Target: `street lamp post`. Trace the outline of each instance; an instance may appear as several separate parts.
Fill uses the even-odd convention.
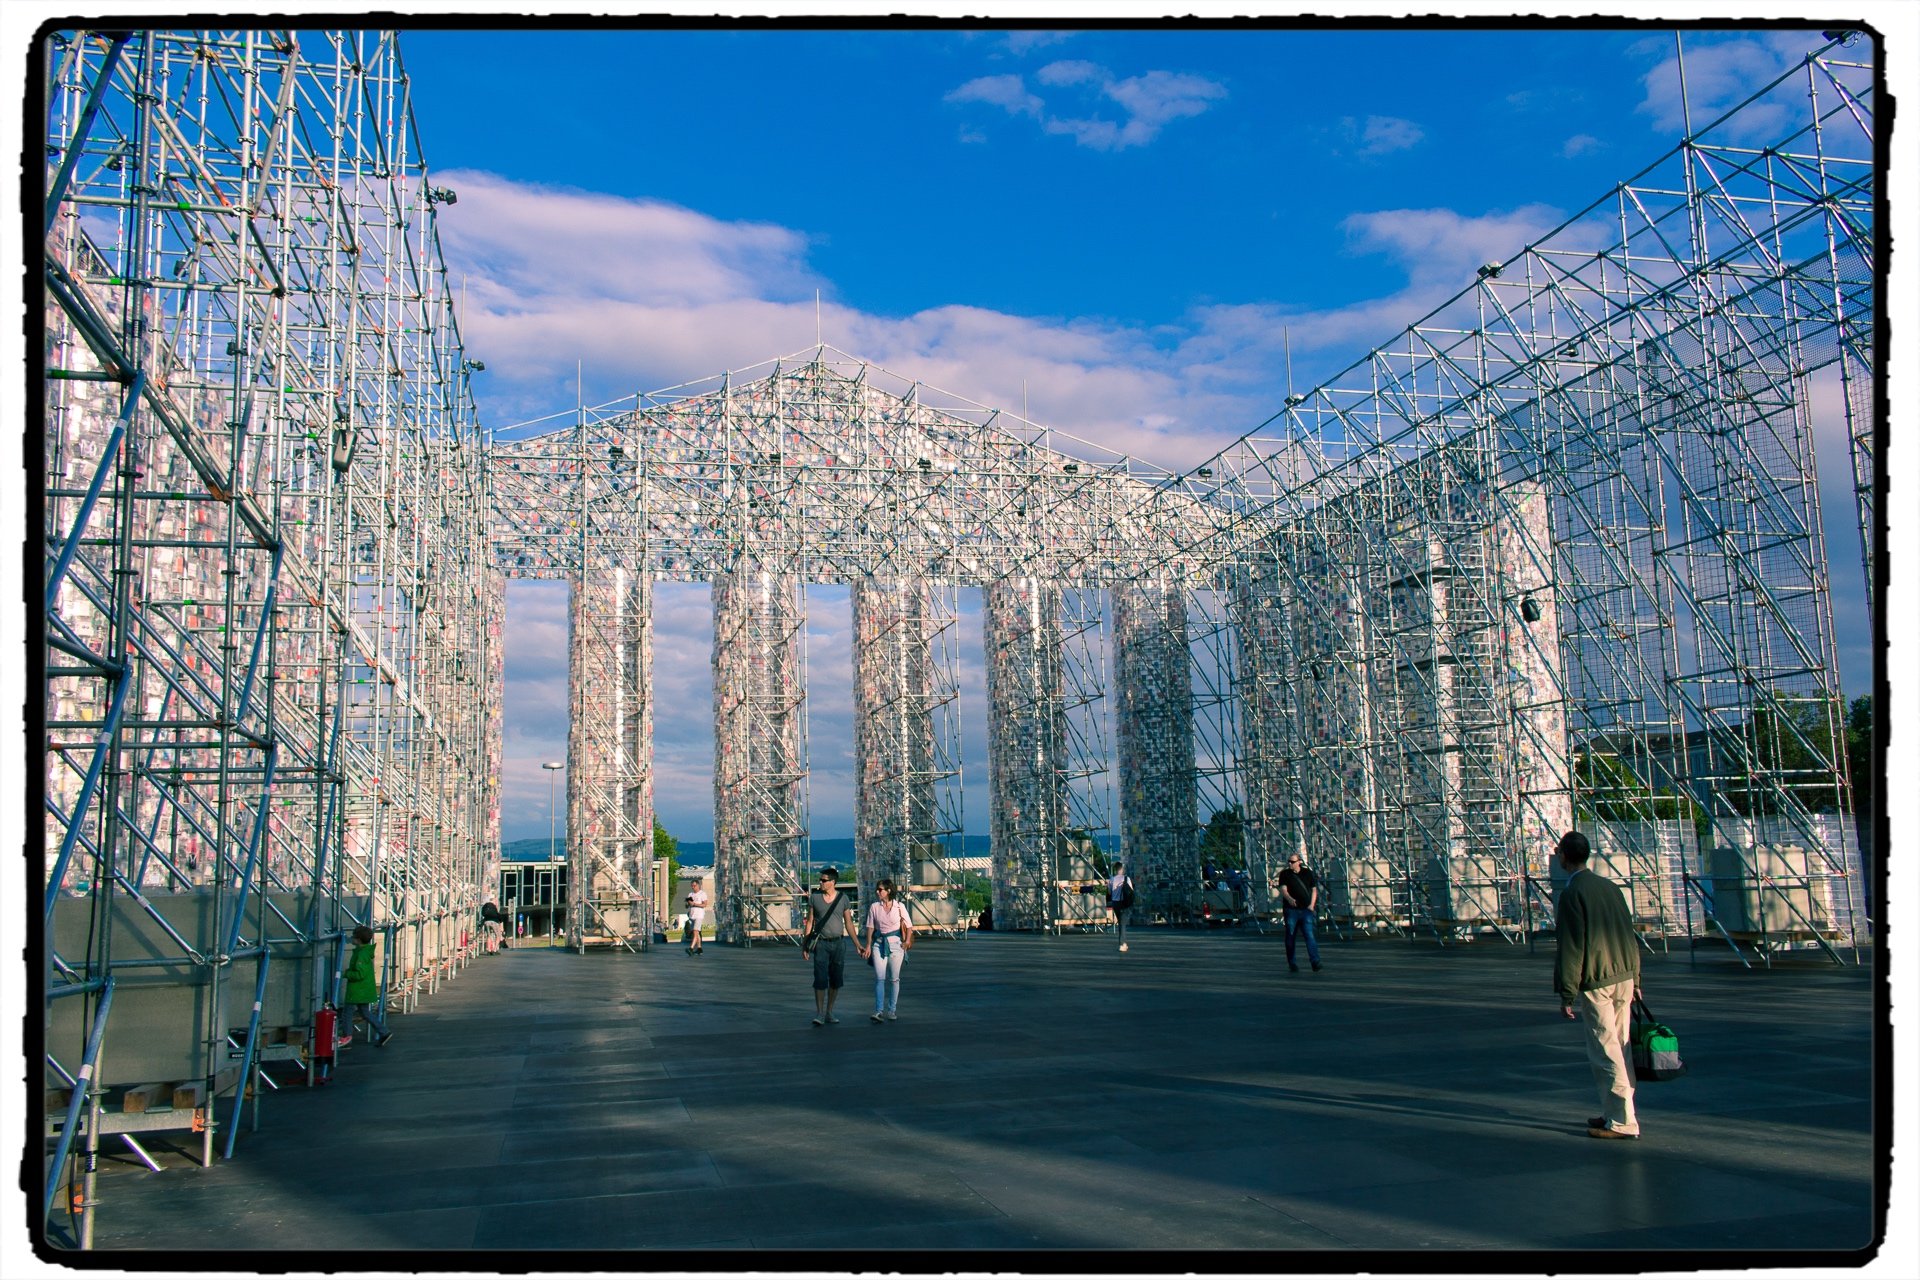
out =
[[[556,772],[565,768],[564,762],[543,762],[541,768],[549,773],[550,789],[549,809],[550,813],[550,851],[549,855],[550,869],[557,860],[557,813],[555,795]],[[548,935],[550,945],[554,930],[554,918],[557,901],[549,906],[549,928]],[[557,871],[553,871],[553,882],[557,888],[559,883]]]

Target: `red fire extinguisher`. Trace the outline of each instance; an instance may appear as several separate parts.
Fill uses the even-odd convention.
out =
[[[316,1011],[312,1044],[312,1056],[314,1063],[316,1080],[323,1082],[329,1077],[334,1064],[337,1012],[333,1006],[326,1005]]]

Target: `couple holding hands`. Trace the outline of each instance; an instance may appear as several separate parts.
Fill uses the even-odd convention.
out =
[[[912,946],[913,928],[905,905],[897,900],[897,889],[892,879],[882,878],[876,884],[876,900],[868,909],[864,941],[855,935],[850,923],[851,899],[838,886],[838,870],[828,866],[819,872],[819,883],[808,895],[808,921],[801,951],[813,961],[813,986],[816,1010],[811,1024],[817,1027],[840,1021],[832,1011],[844,978],[846,944],[851,935],[861,960],[870,960],[876,973],[874,1023],[896,1020],[901,969],[908,949]]]

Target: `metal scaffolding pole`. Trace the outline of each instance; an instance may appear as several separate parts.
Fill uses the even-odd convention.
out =
[[[48,34],[44,281],[46,561],[46,855],[48,1088],[70,1091],[87,1026],[102,1037],[76,1150],[89,1162],[101,1136],[126,1124],[121,1095],[169,1084],[182,1121],[201,1129],[204,1159],[241,1113],[212,1114],[215,1098],[249,1089],[258,1070],[305,1057],[315,1008],[336,994],[340,930],[371,917],[399,941],[386,955],[402,1002],[451,971],[489,859],[482,736],[495,704],[483,676],[488,603],[470,589],[487,557],[480,462],[465,363],[438,245],[438,214],[406,109],[406,77],[390,32],[64,32]],[[110,1019],[95,1002],[110,980],[117,994]]]

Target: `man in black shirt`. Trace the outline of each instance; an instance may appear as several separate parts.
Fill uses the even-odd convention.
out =
[[[1318,972],[1322,968],[1314,932],[1314,913],[1317,906],[1317,879],[1310,870],[1305,870],[1302,855],[1289,855],[1286,868],[1275,881],[1283,898],[1287,958],[1290,972],[1298,972],[1295,958],[1296,938],[1303,934],[1312,970]]]

